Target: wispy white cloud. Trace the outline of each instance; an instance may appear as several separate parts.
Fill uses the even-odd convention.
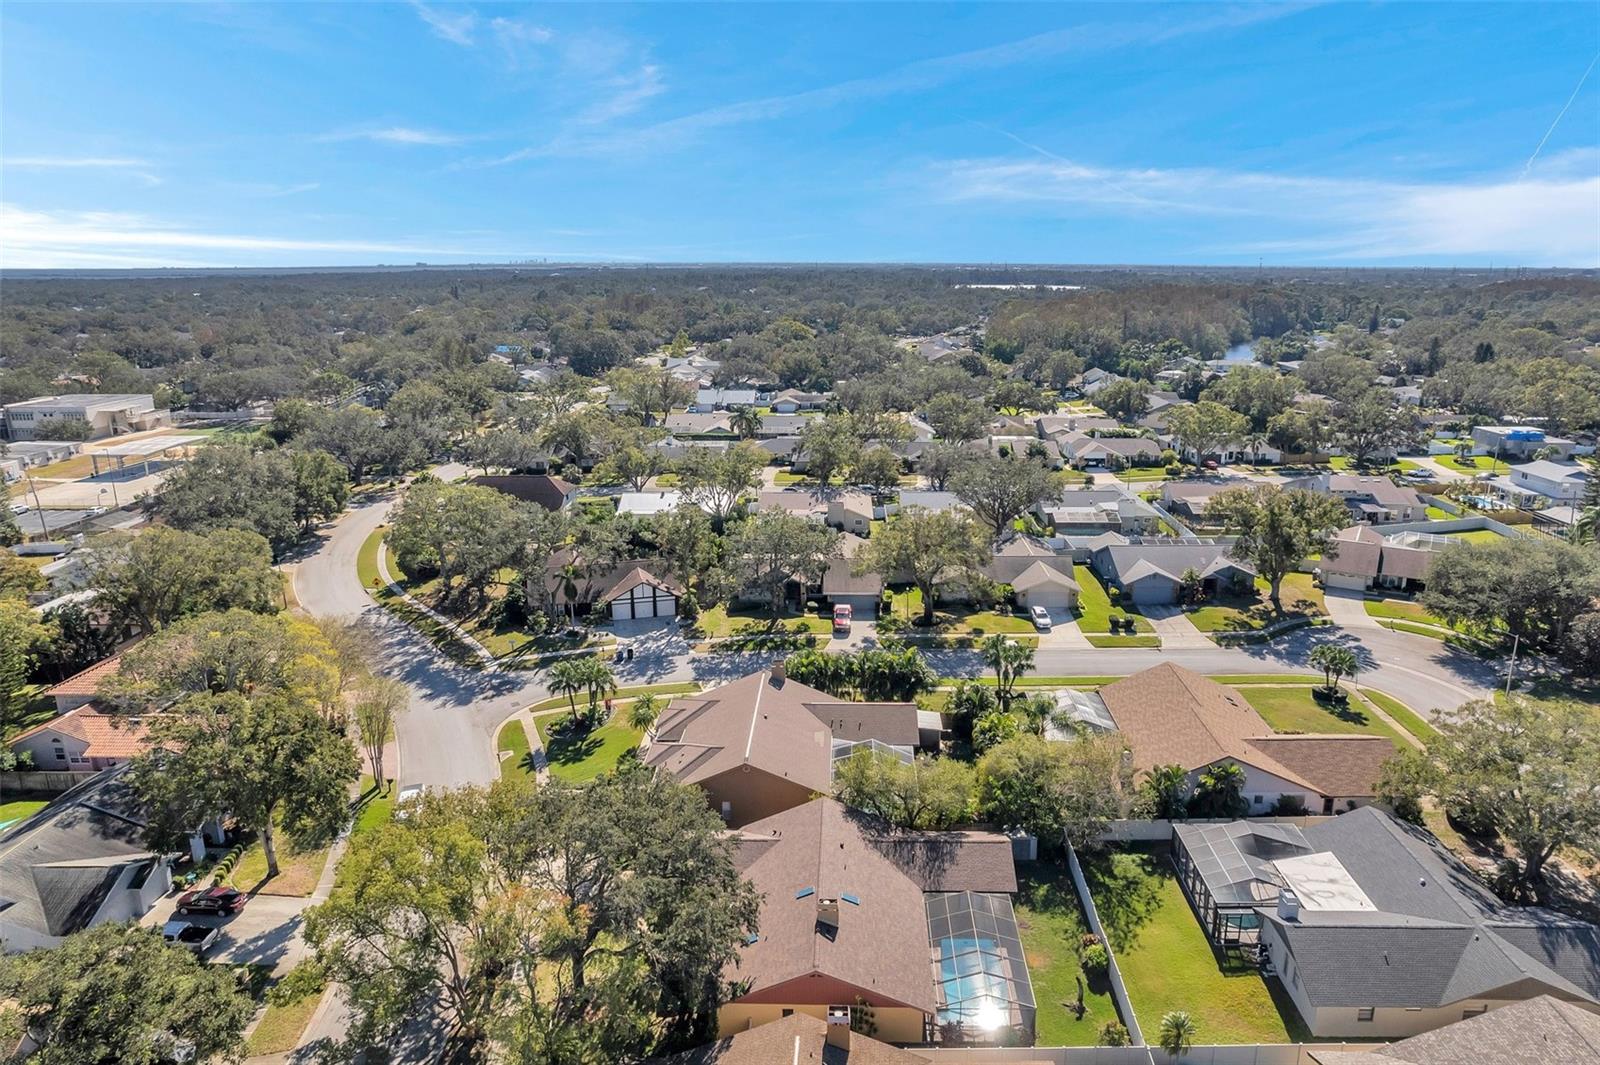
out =
[[[459,10],[433,6],[415,1],[412,5],[419,16],[432,30],[436,36],[464,47],[472,46],[479,24],[479,19],[475,11]]]
[[[226,184],[226,188],[244,195],[265,198],[279,198],[298,195],[317,190],[321,187],[320,182],[282,183],[256,182],[231,182]]]
[[[101,170],[125,172],[148,185],[160,185],[163,179],[152,172],[154,164],[142,158],[119,156],[81,156],[34,155],[6,157],[1,161],[5,167],[29,170]]]
[[[1047,153],[1040,159],[966,159],[938,166],[927,195],[945,203],[1009,207],[1062,218],[1080,218],[1106,214],[1147,219],[1212,218],[1214,227],[1234,235],[1233,242],[1208,249],[1212,253],[1268,252],[1365,261],[1431,257],[1509,256],[1540,263],[1592,265],[1600,260],[1600,181],[1591,151],[1554,157],[1525,177],[1490,176],[1452,184],[1292,175],[1199,168],[1116,168],[1087,165]]]
[[[466,135],[407,126],[396,125],[338,131],[322,135],[318,140],[328,142],[361,140],[399,145],[446,146],[462,144],[471,138]]]
[[[604,95],[579,113],[575,121],[581,125],[598,125],[610,122],[636,112],[649,100],[665,92],[666,87],[660,66],[647,62],[637,69],[605,79],[599,87]]]
[[[877,74],[792,93],[762,97],[720,105],[650,125],[596,134],[575,130],[496,159],[478,161],[483,165],[496,165],[543,156],[594,156],[641,153],[691,145],[711,130],[777,119],[800,113],[854,105],[881,98],[927,91],[978,73],[1080,53],[1110,51],[1128,47],[1150,47],[1196,35],[1241,28],[1294,14],[1307,5],[1261,5],[1226,9],[1203,17],[1179,21],[1147,19],[1133,22],[1091,23],[953,54],[910,62]]]
[[[140,214],[103,211],[41,211],[10,203],[0,203],[0,266],[18,269],[84,266],[206,266],[275,263],[313,264],[374,262],[384,257],[478,261],[532,258],[568,260],[627,260],[634,257],[587,250],[517,247],[500,234],[485,234],[467,239],[429,238],[395,241],[209,232]]]

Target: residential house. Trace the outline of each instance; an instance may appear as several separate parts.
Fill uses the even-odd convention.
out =
[[[1054,441],[1031,435],[990,435],[987,440],[987,449],[991,455],[1000,455],[1030,458],[1043,463],[1055,470],[1062,467],[1062,458],[1059,449]]]
[[[694,404],[694,410],[700,413],[756,406],[758,401],[758,391],[751,388],[702,388],[697,391]]]
[[[797,438],[813,419],[801,414],[767,414],[762,417],[757,433],[758,438],[772,439],[788,437]]]
[[[1092,535],[1108,532],[1136,535],[1158,533],[1163,529],[1160,515],[1149,504],[1121,486],[1089,488],[1066,488],[1061,491],[1059,499],[1042,502],[1035,509],[1042,520],[1051,527],[1057,535]]]
[[[844,1003],[842,1008],[823,1019],[804,1012],[793,1012],[777,1020],[741,1031],[695,1049],[648,1060],[646,1065],[928,1065],[927,1057],[891,1046],[852,1029],[850,1003]]]
[[[659,577],[643,566],[633,566],[614,580],[592,600],[595,607],[607,609],[613,622],[676,617],[684,591],[683,586],[669,577]]]
[[[1536,494],[1549,503],[1573,505],[1582,499],[1592,474],[1586,467],[1576,462],[1556,462],[1545,460],[1537,460],[1510,468],[1509,477],[1512,486],[1524,493]]]
[[[1585,1003],[1563,1000],[1550,995],[1539,995],[1483,1013],[1475,1013],[1440,1028],[1391,1043],[1359,1050],[1308,1048],[1313,1065],[1462,1065],[1534,1065],[1540,1063],[1600,1061],[1600,1011]]]
[[[688,411],[668,414],[661,424],[669,434],[677,436],[734,436],[731,426],[731,416],[725,411]]]
[[[1114,419],[1102,416],[1068,412],[1062,413],[1041,415],[1035,419],[1034,425],[1039,436],[1050,439],[1056,439],[1068,433],[1077,433],[1088,435],[1100,432],[1115,431],[1123,427]]]
[[[970,341],[968,337],[948,334],[941,334],[929,337],[912,338],[902,341],[904,347],[931,363],[957,357],[971,351]]]
[[[607,605],[619,595],[631,592],[637,580],[636,570],[642,570],[646,576],[671,573],[671,566],[660,558],[628,559],[591,564],[568,548],[562,548],[553,553],[547,563],[540,587],[535,578],[529,577],[525,586],[525,594],[531,602],[545,604],[552,613],[564,616],[570,614],[583,615]],[[677,612],[676,598],[684,594],[674,581],[658,580],[657,584],[669,590],[674,600],[670,613]],[[663,605],[666,599],[658,593],[640,593]],[[654,616],[668,616],[668,612],[659,609]],[[635,617],[652,616],[636,612]]]
[[[890,1043],[928,1043],[959,1027],[964,1042],[1028,1045],[1034,1040],[1036,1006],[1011,899],[1017,882],[1009,837],[992,832],[913,832],[897,830],[828,798],[818,798],[747,825],[733,836],[738,868],[762,897],[758,928],[724,975],[739,984],[740,992],[718,1010],[718,1033],[727,1036],[780,1021],[789,1013],[848,1018],[851,1006],[871,1009],[876,1037]]]
[[[937,746],[939,727],[933,720],[925,722],[914,703],[869,703],[845,701],[786,678],[781,662],[712,690],[673,699],[639,749],[641,761],[655,770],[701,787],[710,803],[730,826],[744,825],[805,803],[814,795],[831,792],[834,764],[862,745],[893,752],[909,761],[917,749]]]
[[[854,491],[844,491],[828,497],[825,524],[863,538],[869,534],[874,512],[872,500],[866,493]]]
[[[659,491],[623,492],[617,496],[617,513],[641,517],[648,517],[677,509],[683,502],[683,493],[676,490],[657,490]]]
[[[1342,529],[1332,537],[1317,568],[1325,587],[1350,590],[1363,590],[1377,588],[1415,592],[1424,586],[1428,568],[1439,553],[1461,544],[1460,539],[1409,531],[1385,535],[1365,524]]]
[[[1319,1039],[1389,1039],[1409,1037],[1544,995],[1591,1010],[1600,1009],[1600,927],[1547,909],[1501,903],[1480,878],[1426,831],[1399,821],[1374,806],[1303,827],[1240,824],[1175,825],[1172,852],[1183,885],[1214,942],[1255,941],[1311,1035]],[[1529,1054],[1520,1061],[1566,1061]],[[1471,1053],[1460,1061],[1480,1061]]]
[[[1080,432],[1069,432],[1057,438],[1063,459],[1075,469],[1119,469],[1131,466],[1148,466],[1159,462],[1162,448],[1159,442],[1146,437],[1092,437]]]
[[[548,511],[559,511],[571,505],[578,492],[577,486],[559,477],[546,474],[508,474],[473,477],[471,483],[478,486],[492,488],[522,501],[536,504]]]
[[[1118,586],[1131,603],[1138,605],[1168,605],[1179,602],[1183,573],[1192,569],[1201,575],[1203,593],[1211,595],[1237,587],[1249,587],[1255,579],[1255,568],[1247,562],[1232,558],[1226,545],[1201,542],[1164,542],[1120,543],[1108,542],[1093,548],[1090,563],[1102,579]]]
[[[1386,476],[1365,476],[1353,474],[1327,473],[1290,480],[1283,485],[1286,489],[1307,491],[1336,497],[1344,501],[1355,521],[1371,524],[1387,524],[1427,520],[1427,506],[1415,489],[1398,485]]]
[[[139,717],[108,712],[95,702],[86,702],[12,737],[6,744],[15,755],[31,754],[33,766],[42,771],[96,772],[123,764],[150,747],[147,722]]]
[[[1043,607],[1048,610],[1067,611],[1074,609],[1078,602],[1080,587],[1071,575],[1041,561],[1037,561],[1020,573],[1011,583],[1018,603],[1022,608]]]
[[[44,690],[42,694],[53,698],[58,716],[91,702],[96,698],[101,683],[118,673],[121,665],[121,654],[111,656]]]
[[[41,813],[4,832],[0,856],[0,950],[11,953],[53,946],[72,934],[103,923],[138,920],[172,887],[168,856],[148,849],[143,838],[148,824],[145,810],[126,778],[126,767],[121,766],[95,777],[54,801]]]
[[[770,406],[772,411],[777,414],[795,414],[805,411],[823,410],[831,398],[831,394],[800,391],[796,389],[786,389],[773,396]]]
[[[0,410],[7,439],[14,441],[31,441],[37,439],[39,433],[60,422],[81,421],[88,423],[92,439],[156,429],[171,424],[170,412],[156,409],[152,394],[102,394],[85,393],[38,397],[6,405]]]
[[[1077,391],[1085,397],[1091,397],[1105,388],[1125,378],[1106,370],[1099,368],[1090,368],[1081,375],[1076,385]]]
[[[874,620],[877,616],[885,583],[882,575],[870,570],[856,574],[854,569],[857,557],[866,545],[866,541],[855,535],[842,538],[844,553],[830,562],[821,584],[820,595],[829,607],[850,606],[855,620]]]
[[[1169,763],[1183,766],[1193,786],[1210,767],[1232,763],[1245,770],[1244,798],[1252,815],[1269,814],[1280,800],[1297,801],[1314,814],[1355,808],[1373,800],[1382,764],[1394,754],[1393,744],[1386,737],[1348,734],[1277,734],[1237,691],[1170,662],[1154,667],[1100,688],[1098,694],[1127,744],[1133,769],[1138,774]]]
[[[931,512],[938,512],[966,506],[955,493],[947,491],[917,490],[904,490],[899,493],[899,507],[901,511],[915,507]]]
[[[827,494],[801,489],[781,489],[761,491],[749,508],[754,513],[773,510],[780,510],[790,514],[825,522],[829,514],[830,498]]]
[[[1165,509],[1178,517],[1196,521],[1203,520],[1206,506],[1215,495],[1232,488],[1248,487],[1248,482],[1219,480],[1198,480],[1194,481],[1166,481],[1162,488],[1162,503]]]
[[[1012,532],[993,546],[991,560],[985,568],[985,575],[997,583],[1012,584],[1023,572],[1040,563],[1059,570],[1070,577],[1073,571],[1073,557],[1059,538],[1046,539]]]
[[[1574,441],[1548,434],[1541,428],[1530,426],[1503,425],[1499,426],[1479,426],[1472,429],[1471,437],[1480,453],[1504,459],[1533,459],[1539,452],[1548,450],[1555,458],[1564,460],[1570,457],[1576,445]]]

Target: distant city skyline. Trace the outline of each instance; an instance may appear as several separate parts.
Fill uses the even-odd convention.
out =
[[[11,268],[334,265],[521,261],[1089,263],[1350,266],[1600,266],[1600,28],[1593,4],[1441,5],[525,5],[467,4],[124,5],[8,3],[0,14],[0,266]]]

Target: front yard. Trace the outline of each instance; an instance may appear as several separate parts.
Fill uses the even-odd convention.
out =
[[[1276,613],[1268,596],[1270,585],[1259,577],[1250,596],[1216,595],[1199,605],[1184,608],[1194,626],[1202,632],[1236,632],[1260,630],[1272,624],[1290,619],[1325,615],[1326,611],[1322,590],[1314,585],[1312,575],[1304,573],[1290,573],[1283,578],[1281,589],[1283,613]]]
[[[1111,942],[1135,1011],[1148,1041],[1156,1037],[1162,1015],[1173,1010],[1187,1011],[1196,1023],[1195,1043],[1277,1044],[1302,1041],[1310,1037],[1285,993],[1263,980],[1254,968],[1241,964],[1225,967],[1210,944],[1180,888],[1165,847],[1150,849],[1118,849],[1087,856],[1084,871]]]
[[[1246,700],[1277,733],[1340,733],[1381,736],[1389,740],[1401,750],[1408,744],[1395,730],[1365,707],[1359,694],[1350,692],[1350,702],[1343,708],[1325,706],[1315,700],[1312,687],[1302,686],[1283,687],[1249,686],[1239,690]]]
[[[922,616],[923,604],[921,592],[915,586],[892,590],[890,613],[893,617],[911,622],[906,635],[929,635],[956,637],[980,637],[996,634],[1034,634],[1035,627],[1025,614],[1003,614],[995,610],[977,611],[967,610],[957,603],[946,603],[936,607],[933,627],[924,627],[917,623]]]
[[[1042,1046],[1091,1046],[1097,1043],[1100,1028],[1108,1021],[1120,1020],[1105,978],[1091,982],[1084,976],[1077,951],[1080,939],[1087,929],[1068,869],[1062,864],[1038,862],[1017,864],[1019,886],[1014,908],[1037,1006],[1036,1043]],[[1075,1011],[1081,979],[1084,990],[1085,1015],[1079,1020]]]
[[[791,610],[777,617],[763,607],[740,606],[734,607],[719,605],[702,610],[693,629],[702,638],[724,638],[731,637],[752,638],[791,635],[816,634],[827,635],[831,630],[831,619],[816,613],[796,613]]]
[[[1160,642],[1148,620],[1139,615],[1113,608],[1108,593],[1096,574],[1088,565],[1074,565],[1074,578],[1080,587],[1077,614],[1079,629],[1093,646],[1101,648],[1110,647],[1159,647]],[[1133,621],[1136,634],[1110,634],[1110,622],[1115,610],[1115,616]]]
[[[550,714],[534,718],[541,743],[545,749],[550,773],[554,779],[575,783],[589,780],[612,771],[626,754],[636,749],[643,738],[643,733],[627,724],[624,714],[626,709],[621,703],[609,723],[582,734],[574,734],[562,727],[567,718],[565,714]]]

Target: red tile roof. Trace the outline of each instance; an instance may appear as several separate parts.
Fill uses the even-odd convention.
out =
[[[13,737],[10,744],[44,733],[59,733],[73,737],[87,744],[84,757],[97,758],[128,759],[145,752],[149,748],[148,724],[140,718],[108,713],[91,701]]]
[[[100,682],[116,673],[120,667],[121,654],[110,657],[70,677],[56,685],[45,690],[44,695],[51,696],[92,696],[97,693]]]

